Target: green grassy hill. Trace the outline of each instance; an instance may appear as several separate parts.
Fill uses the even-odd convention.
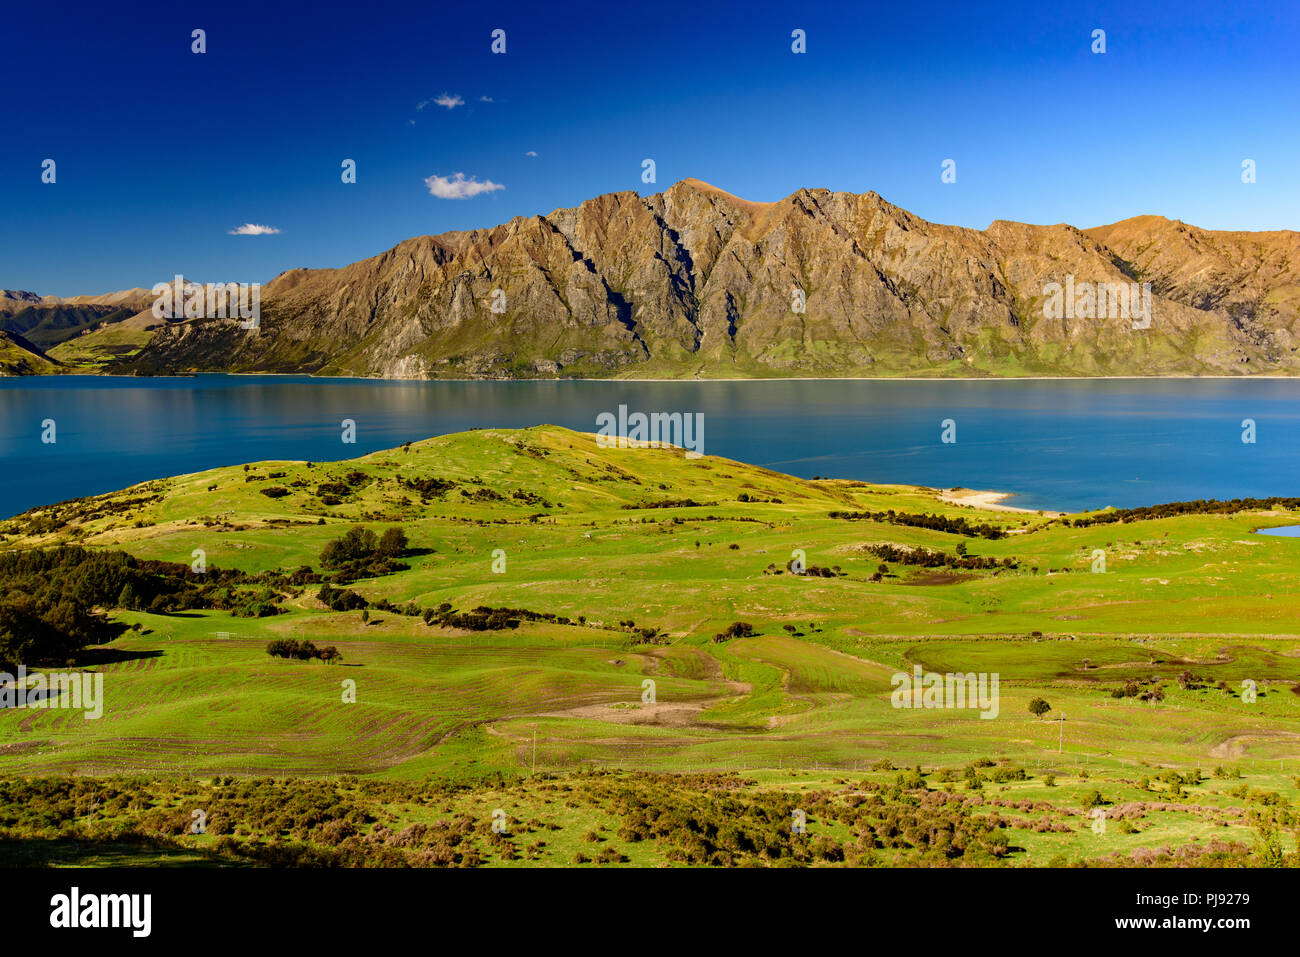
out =
[[[18,334],[0,331],[0,375],[9,376],[41,374],[51,374],[58,371],[58,366],[46,356],[34,345]]]
[[[1294,800],[1300,765],[1300,541],[1252,535],[1254,528],[1300,521],[1287,509],[1194,514],[1074,527],[1075,519],[953,505],[936,490],[843,481],[807,481],[717,457],[689,459],[678,449],[600,449],[591,435],[547,427],[458,433],[339,463],[267,462],[157,480],[119,492],[40,508],[0,523],[1,550],[76,544],[189,565],[200,549],[209,568],[322,572],[321,549],[352,527],[403,527],[410,542],[404,570],[344,584],[371,603],[365,611],[332,611],[318,598],[319,584],[277,588],[278,615],[246,619],[221,610],[107,610],[135,628],[100,652],[106,700],[100,721],[66,710],[0,710],[0,772],[25,776],[69,773],[319,778],[359,775],[407,787],[473,785],[447,806],[465,814],[507,789],[520,802],[540,800],[541,780],[519,781],[534,769],[550,776],[608,768],[627,785],[629,772],[739,773],[748,802],[820,787],[852,810],[854,795],[895,786],[896,769],[923,768],[921,787],[1043,804],[1010,829],[1013,862],[1092,858],[1165,845],[1195,848],[1217,839],[1253,841],[1247,813],[1263,790]],[[891,704],[892,676],[918,665],[928,671],[998,673],[1001,697],[994,720],[968,709],[900,709]],[[516,626],[480,632],[428,623],[420,612],[442,606],[525,609]],[[338,666],[269,657],[267,642],[291,638],[339,648]],[[1127,806],[1130,832],[1091,833],[1085,797],[1096,788],[1111,806]],[[1182,790],[1158,779],[1198,769],[1206,780]],[[581,806],[614,800],[583,777]],[[1036,696],[1052,705],[1041,720],[1027,710]],[[787,568],[797,549],[805,555],[807,575]],[[890,800],[915,800],[915,779]],[[1242,696],[1242,681],[1257,681],[1260,697]],[[583,810],[564,828],[590,827]]]

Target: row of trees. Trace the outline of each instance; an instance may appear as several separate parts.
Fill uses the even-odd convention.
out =
[[[865,550],[887,562],[931,568],[936,567],[981,570],[1017,567],[1018,563],[1014,558],[997,559],[991,557],[960,555],[955,556],[939,551],[922,548],[905,548],[882,543],[868,546]]]
[[[270,656],[300,660],[320,659],[326,663],[331,663],[342,660],[342,656],[334,646],[327,646],[320,650],[309,640],[299,641],[291,639],[279,639],[268,643],[266,651]]]
[[[834,519],[859,520],[922,528],[972,537],[981,537],[989,539],[999,539],[1005,537],[1005,530],[986,523],[972,523],[961,517],[952,517],[933,514],[897,512],[891,509],[883,512],[859,511],[831,511],[828,516]]]
[[[1246,511],[1265,511],[1279,509],[1300,509],[1300,498],[1286,497],[1253,498],[1248,497],[1229,500],[1202,499],[1133,508],[1109,510],[1093,516],[1071,520],[1065,520],[1065,524],[1075,527],[1086,527],[1099,524],[1125,523],[1195,514],[1229,514]]]

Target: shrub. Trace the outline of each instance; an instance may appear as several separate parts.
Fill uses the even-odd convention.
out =
[[[756,634],[752,625],[746,622],[738,621],[733,623],[721,632],[716,635],[713,640],[718,643],[739,637],[751,637]]]
[[[1094,789],[1083,796],[1082,803],[1085,810],[1089,810],[1107,803],[1098,790]]]

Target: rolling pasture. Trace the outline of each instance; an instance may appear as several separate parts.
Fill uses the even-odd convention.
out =
[[[371,607],[334,612],[317,597],[318,584],[279,590],[276,614],[253,619],[218,610],[106,609],[131,628],[84,665],[104,674],[104,717],[93,721],[69,709],[0,709],[0,771],[9,776],[142,775],[156,781],[196,778],[370,780],[415,789],[433,782],[471,789],[446,798],[447,813],[475,814],[498,800],[536,817],[547,784],[577,774],[587,803],[565,812],[563,835],[523,860],[568,864],[583,853],[573,834],[610,815],[608,794],[596,800],[590,772],[738,774],[748,795],[834,793],[920,767],[925,788],[979,791],[988,798],[1049,802],[1073,816],[1066,830],[1034,830],[1033,811],[1011,830],[1014,862],[1043,863],[1223,839],[1249,842],[1250,787],[1295,799],[1300,755],[1300,540],[1253,535],[1255,528],[1300,522],[1286,509],[1205,512],[1074,527],[1075,518],[953,504],[936,489],[797,479],[750,465],[666,448],[601,449],[591,435],[547,427],[458,433],[339,463],[264,462],[160,479],[119,492],[38,509],[0,523],[1,549],[77,544],[153,559],[257,572],[321,567],[321,549],[351,528],[403,528],[410,544],[401,571],[348,583]],[[892,676],[923,672],[998,675],[997,717],[966,708],[895,708]],[[427,623],[419,612],[446,604],[464,612],[479,606],[525,610],[552,617],[479,632]],[[1090,832],[1084,803],[1095,788],[1110,806],[1157,801],[1130,831]],[[264,649],[274,639],[308,640],[340,650],[339,664],[271,658]],[[1025,777],[969,783],[968,767],[1024,769]],[[628,853],[633,864],[679,861],[646,843]],[[373,799],[408,824],[420,805],[387,797]],[[1169,772],[1198,774],[1187,791],[1153,782]],[[828,810],[823,836],[853,829]],[[1040,718],[1028,710],[1035,697],[1051,705]],[[939,516],[925,528],[897,517]]]

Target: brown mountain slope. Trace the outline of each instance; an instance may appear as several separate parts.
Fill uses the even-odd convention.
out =
[[[1278,347],[1290,351],[1297,343],[1291,336],[1300,306],[1300,233],[1289,231],[1253,232],[1206,230],[1156,216],[1143,216],[1086,231],[1132,265],[1132,271],[1168,296],[1203,310],[1219,310],[1238,326],[1261,336],[1272,332],[1277,338]]]
[[[929,223],[877,196],[806,188],[774,203],[752,203],[695,180],[685,180],[658,194],[612,193],[542,216],[518,217],[498,227],[407,240],[381,255],[335,270],[291,270],[263,288],[261,328],[253,333],[221,320],[168,326],[123,368],[144,372],[203,370],[302,372],[400,377],[529,376],[718,376],[1222,374],[1300,369],[1294,337],[1296,283],[1289,270],[1296,233],[1212,233],[1149,217],[1087,231],[998,221],[982,231]],[[1046,286],[1069,277],[1077,284],[1152,282],[1151,328],[1135,329],[1128,318],[1045,317]]]

